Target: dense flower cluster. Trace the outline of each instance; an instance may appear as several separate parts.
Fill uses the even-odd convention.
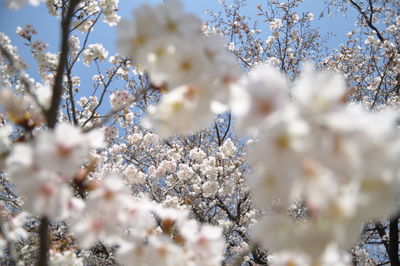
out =
[[[148,126],[156,129],[161,136],[167,136],[175,133],[186,134],[199,130],[207,126],[213,118],[213,113],[222,109],[216,107],[226,103],[228,90],[231,83],[238,78],[239,73],[235,60],[224,48],[223,40],[217,36],[205,36],[201,34],[201,27],[197,17],[184,13],[181,4],[177,1],[167,1],[167,4],[154,7],[144,6],[136,11],[134,15],[134,23],[125,21],[121,24],[118,45],[121,51],[130,56],[148,73],[152,82],[157,86],[166,86],[168,92],[164,95],[159,104],[150,107],[147,122]]]
[[[112,93],[110,97],[110,103],[111,105],[114,110],[121,110],[125,107],[128,107],[131,103],[133,100],[131,96],[128,91],[117,91],[113,93]]]
[[[315,73],[307,67],[292,91],[295,98],[266,114],[263,120],[253,125],[258,127],[257,141],[249,147],[249,159],[255,172],[248,182],[253,191],[256,204],[262,208],[274,203],[275,215],[266,218],[256,225],[256,237],[270,235],[260,239],[271,250],[292,249],[303,251],[316,260],[332,243],[338,243],[340,247],[350,248],[358,238],[359,228],[363,221],[379,217],[389,216],[395,211],[399,169],[397,160],[400,150],[400,141],[397,130],[397,113],[391,110],[375,113],[366,111],[359,105],[346,106],[343,102],[345,87],[341,77],[333,73]],[[286,215],[287,208],[297,200],[302,200],[308,213],[306,221],[298,223],[291,217]],[[270,70],[255,68],[248,77],[261,83]],[[272,84],[280,84],[271,80],[262,87],[265,91]],[[279,92],[287,94],[287,89]],[[280,77],[276,74],[275,78],[279,81]]]
[[[218,14],[211,14],[213,21],[202,25],[197,17],[184,11],[181,2],[173,0],[154,6],[144,5],[135,10],[133,21],[121,21],[117,13],[119,0],[96,0],[76,1],[46,0],[49,13],[71,23],[68,34],[80,30],[82,34],[63,37],[68,49],[59,53],[48,53],[48,44],[36,38],[39,32],[31,25],[17,28],[17,34],[24,39],[38,67],[39,83],[25,73],[26,66],[8,37],[0,32],[0,207],[0,263],[41,260],[43,265],[98,265],[98,259],[123,265],[263,265],[281,266],[310,265],[374,265],[376,257],[367,246],[356,246],[364,222],[373,220],[372,225],[364,225],[363,233],[376,231],[386,249],[391,245],[387,234],[398,233],[398,216],[392,216],[398,206],[400,139],[398,111],[386,105],[397,107],[399,100],[399,14],[389,10],[390,18],[383,14],[385,8],[356,6],[361,14],[360,28],[369,26],[373,32],[349,32],[349,42],[322,62],[330,71],[314,70],[311,64],[299,63],[305,58],[316,58],[320,51],[317,33],[310,28],[314,17],[310,12],[300,13],[296,10],[302,0],[272,1],[256,7],[269,34],[265,35],[247,16],[240,16],[241,0],[232,5],[221,0],[228,23]],[[88,44],[89,35],[101,15],[109,26],[120,24],[117,45],[121,53],[111,55],[100,43]],[[79,89],[84,77],[74,76],[74,66],[79,62],[98,71],[89,78],[93,84],[93,94],[86,96]],[[6,7],[17,9],[26,4],[38,5],[40,0],[5,0]],[[383,217],[397,217],[388,223],[374,222]],[[100,65],[110,67],[102,73]],[[388,6],[399,7],[396,0]],[[366,36],[362,43],[356,35]],[[223,34],[230,37],[227,46]],[[344,71],[345,80],[336,70]],[[374,20],[375,15],[385,27]]]

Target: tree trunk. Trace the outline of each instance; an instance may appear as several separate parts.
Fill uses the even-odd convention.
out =
[[[398,227],[398,223],[399,215],[397,214],[396,216],[390,219],[389,230],[389,248],[388,253],[390,261],[392,266],[397,265],[395,266],[400,266],[400,262],[398,254],[399,248],[399,240]]]

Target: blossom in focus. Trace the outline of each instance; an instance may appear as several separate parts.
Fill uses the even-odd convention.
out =
[[[83,54],[84,61],[83,59],[85,65],[90,66],[91,62],[97,59],[101,61],[105,61],[107,59],[108,55],[108,51],[104,48],[102,44],[98,43],[94,44],[90,44],[84,51]]]
[[[129,106],[133,100],[131,95],[130,95],[128,91],[123,90],[121,91],[116,91],[111,94],[110,98],[110,102],[113,109],[114,110],[121,110],[124,108]]]

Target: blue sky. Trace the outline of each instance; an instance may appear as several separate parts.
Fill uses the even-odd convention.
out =
[[[18,50],[30,67],[28,73],[39,81],[35,64],[28,47],[24,44],[26,41],[15,33],[16,28],[25,24],[31,24],[37,29],[39,33],[35,38],[43,41],[49,44],[49,51],[54,52],[58,52],[59,42],[59,22],[56,18],[49,15],[45,4],[42,4],[38,7],[26,6],[20,10],[16,11],[6,9],[3,5],[0,5],[0,32],[3,32],[10,37],[14,45],[18,47]],[[319,13],[324,9],[323,0],[305,0],[298,12],[304,12],[309,11],[313,13],[315,18],[313,23],[320,28],[321,32],[332,32],[337,35],[328,42],[329,48],[336,48],[340,43],[345,41],[345,36],[348,31],[352,29],[354,22],[354,17],[347,18],[340,14],[318,21]],[[92,33],[88,43],[101,42],[111,55],[115,53],[116,27],[110,27],[104,23],[100,22]],[[207,9],[216,10],[221,10],[218,0],[183,0],[185,9],[200,16],[204,22],[208,19],[204,14]],[[164,0],[120,0],[119,13],[122,17],[131,19],[132,14],[132,10],[144,3],[151,4],[161,3]],[[80,73],[81,79],[82,87],[90,88],[91,77],[94,72],[94,68],[89,69],[82,65],[78,65],[74,73]],[[246,15],[254,17],[257,12],[256,5],[266,1],[256,0],[247,0],[247,6],[242,10]],[[84,88],[80,88],[85,95]],[[78,38],[80,33],[76,31]]]
[[[45,5],[43,3],[38,7],[27,6],[18,11],[9,10],[0,5],[0,31],[5,33],[10,37],[14,44],[19,47],[19,51],[24,55],[29,56],[29,52],[24,47],[24,40],[15,34],[16,27],[31,23],[39,32],[38,38],[50,44],[50,51],[55,52],[58,48],[59,35],[58,30],[58,20],[48,14]],[[332,49],[336,47],[345,40],[344,35],[353,28],[354,18],[344,18],[341,14],[318,21],[318,15],[325,7],[322,0],[305,0],[302,6],[302,11],[311,11],[315,16],[316,20],[314,21],[315,25],[319,27],[322,32],[332,32],[337,35],[329,41],[329,45]],[[91,37],[90,42],[101,42],[111,53],[115,51],[115,43],[116,31],[115,27],[110,28],[103,23],[99,23]],[[216,10],[220,10],[220,5],[217,0],[188,0],[184,1],[185,9],[202,17],[203,21],[207,19],[204,14],[207,9]],[[132,10],[144,3],[153,4],[163,2],[162,0],[120,0],[120,9],[119,14],[125,18],[130,18]],[[257,13],[256,6],[264,1],[258,0],[247,0],[247,7],[243,10],[247,15],[252,16]]]

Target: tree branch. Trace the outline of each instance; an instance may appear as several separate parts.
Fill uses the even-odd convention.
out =
[[[391,265],[400,265],[399,254],[398,256],[399,248],[399,240],[398,223],[399,215],[396,216],[390,219],[389,228],[389,246],[388,255],[391,262]]]
[[[53,89],[53,93],[51,101],[51,105],[49,109],[46,113],[47,124],[49,128],[54,128],[57,122],[58,109],[60,104],[63,87],[62,85],[63,81],[64,71],[65,71],[68,59],[69,45],[68,39],[72,20],[74,11],[80,0],[71,0],[66,13],[65,17],[62,18],[61,25],[62,29],[61,42],[61,51],[57,68]]]
[[[39,251],[38,266],[46,266],[48,265],[48,261],[49,241],[48,231],[49,227],[49,221],[47,217],[43,216],[40,221],[39,232],[39,239],[40,237],[39,244]]]
[[[370,28],[377,34],[377,36],[382,43],[386,40],[385,39],[377,28],[372,23],[373,13],[373,9],[371,1],[370,3],[370,7],[371,11],[370,18],[368,18],[367,14],[363,11],[360,5],[359,5],[354,1],[353,0],[349,0],[351,4],[355,7],[365,20],[365,21]]]

